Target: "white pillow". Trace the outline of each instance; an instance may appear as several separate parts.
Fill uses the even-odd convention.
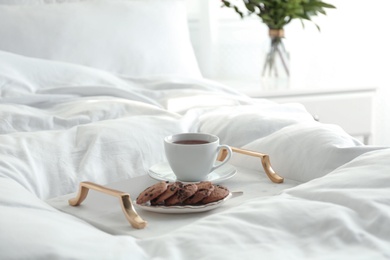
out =
[[[167,74],[194,77],[201,77],[200,72],[190,40],[188,29],[185,4],[184,0],[94,0],[66,3],[50,0],[51,4],[11,5],[0,5],[0,50],[16,53],[32,57],[76,63],[101,69],[125,76],[138,77]]]

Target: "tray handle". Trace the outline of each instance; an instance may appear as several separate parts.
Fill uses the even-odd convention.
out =
[[[90,189],[91,189],[113,196],[118,197],[119,199],[122,210],[126,218],[133,228],[140,229],[146,228],[147,222],[140,217],[134,208],[131,198],[129,194],[124,192],[108,188],[107,187],[90,182],[81,182],[79,186],[78,194],[75,198],[69,199],[68,203],[72,206],[79,206],[86,198]]]
[[[262,163],[262,165],[266,174],[271,181],[275,183],[283,183],[284,179],[284,178],[278,175],[273,169],[271,165],[269,155],[249,150],[233,147],[231,147],[232,151],[238,153],[260,158]],[[219,154],[217,160],[221,161],[222,160],[226,157],[227,153],[227,151],[223,149]]]

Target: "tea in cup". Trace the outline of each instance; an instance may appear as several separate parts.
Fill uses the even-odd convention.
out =
[[[227,145],[220,145],[218,137],[214,135],[205,133],[182,133],[165,137],[164,142],[165,153],[170,166],[177,179],[177,180],[185,182],[194,182],[206,180],[209,174],[225,164],[229,161],[232,155],[232,149]],[[226,149],[227,155],[222,162],[217,162],[216,160],[219,153],[222,149]]]

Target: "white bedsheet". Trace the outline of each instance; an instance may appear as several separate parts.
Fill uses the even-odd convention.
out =
[[[390,148],[364,146],[337,126],[320,124],[299,104],[279,105],[266,100],[253,100],[214,82],[203,79],[157,77],[151,78],[120,78],[103,71],[65,63],[41,60],[0,52],[0,259],[7,259],[130,259],[251,259],[255,257],[267,259],[390,259]],[[281,175],[299,185],[276,194],[266,194],[225,211],[215,213],[162,236],[140,239],[128,235],[118,236],[108,234],[73,216],[61,212],[48,205],[45,201],[76,191],[80,181],[86,180],[104,184],[147,174],[148,167],[165,160],[162,138],[171,133],[189,131],[209,132],[218,135],[223,143],[269,154],[274,169]],[[256,159],[235,154],[231,162],[234,166],[261,171],[261,166]]]

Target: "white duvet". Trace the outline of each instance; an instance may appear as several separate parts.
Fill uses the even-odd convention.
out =
[[[41,60],[0,52],[0,259],[306,259],[390,259],[390,148],[365,146],[334,125],[324,125],[314,120],[300,104],[281,105],[265,100],[253,100],[213,81],[163,76],[150,78],[121,78],[100,70],[64,63]],[[165,160],[162,138],[173,133],[198,131],[217,134],[223,143],[269,154],[274,168],[280,175],[299,184],[274,195],[267,195],[252,199],[228,210],[216,213],[161,236],[142,239],[108,234],[78,218],[61,212],[49,205],[47,201],[56,197],[75,192],[80,181],[86,180],[104,184],[147,174],[148,167]],[[250,158],[235,154],[231,162],[238,167],[260,170],[261,165]]]

